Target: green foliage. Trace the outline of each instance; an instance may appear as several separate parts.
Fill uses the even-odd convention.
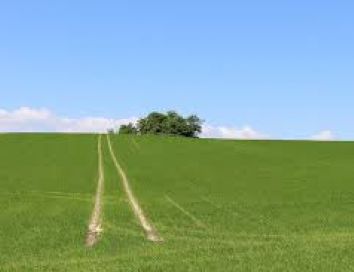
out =
[[[140,119],[138,122],[137,128],[141,134],[162,134],[166,132],[167,124],[167,118],[165,114],[160,113],[156,112],[152,112],[145,118]]]
[[[140,119],[137,124],[136,131],[142,135],[147,134],[160,135],[158,134],[169,135],[174,135],[188,137],[197,137],[201,131],[202,127],[202,120],[195,115],[192,115],[186,118],[183,117],[174,111],[170,111],[165,114],[164,113],[154,112],[150,113],[147,117]]]
[[[137,130],[133,123],[129,123],[128,125],[121,125],[119,130],[119,134],[129,134],[133,135],[137,134]]]

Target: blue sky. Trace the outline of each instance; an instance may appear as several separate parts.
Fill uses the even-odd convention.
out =
[[[141,116],[152,110],[162,110],[175,109],[185,114],[197,113],[214,127],[240,128],[248,126],[274,138],[304,138],[328,130],[341,139],[354,139],[354,1],[130,1],[14,1],[3,1],[0,6],[0,109],[6,110],[8,115],[23,106],[35,109],[46,108],[56,115],[79,119],[90,116],[120,119]]]

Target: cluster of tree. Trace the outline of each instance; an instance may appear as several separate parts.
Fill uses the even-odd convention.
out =
[[[185,118],[174,111],[170,111],[165,114],[164,113],[154,112],[150,113],[147,117],[138,120],[137,124],[130,123],[127,125],[122,125],[119,130],[119,134],[137,134],[142,135],[146,134],[163,135],[174,135],[188,137],[197,137],[199,133],[201,133],[203,121],[196,115],[192,115]]]

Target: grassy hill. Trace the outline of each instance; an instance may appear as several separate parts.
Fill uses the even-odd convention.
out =
[[[135,195],[147,216],[164,239],[163,243],[156,244],[146,240],[143,232],[132,212],[109,153],[107,139],[103,137],[103,151],[105,180],[102,233],[99,243],[93,248],[86,248],[84,242],[95,194],[98,173],[97,164],[97,135],[51,135],[29,134],[19,135],[7,134],[0,137],[0,271],[282,271],[350,271],[354,269],[354,167],[354,143],[338,142],[327,143],[274,141],[226,141],[155,137],[111,136],[113,147],[119,162],[125,171]]]

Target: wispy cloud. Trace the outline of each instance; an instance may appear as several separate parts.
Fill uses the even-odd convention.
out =
[[[70,133],[89,132],[103,132],[110,128],[117,128],[121,125],[131,122],[136,122],[138,118],[134,117],[123,119],[119,119],[100,117],[93,117],[71,118],[60,116],[48,109],[44,108],[22,107],[11,111],[0,109],[0,132],[66,132]],[[243,127],[239,129],[231,127],[204,125],[201,137],[208,138],[246,139],[263,139],[268,137],[264,134],[259,132],[248,126]]]
[[[312,140],[321,141],[332,141],[336,139],[335,135],[334,134],[331,130],[324,130],[316,134],[311,137]]]
[[[70,118],[63,116],[59,116],[52,111],[46,108],[41,108],[21,107],[14,110],[8,110],[0,109],[0,132],[65,132],[69,133],[92,132],[104,132],[111,128],[117,128],[121,125],[131,122],[135,122],[139,119],[136,117],[122,119],[101,117],[92,117]],[[270,139],[272,137],[249,126],[238,127],[216,126],[205,124],[200,136],[203,138],[241,139]],[[338,140],[332,130],[323,130],[316,134],[309,137],[310,140],[323,141],[327,141]]]
[[[27,107],[23,107],[10,111],[0,109],[0,131],[3,132],[70,132],[74,133],[85,132],[103,132],[110,128],[116,128],[123,124],[134,122],[138,119],[134,117],[125,119],[118,119],[99,117],[70,118],[59,116],[49,110],[44,108],[38,109]]]
[[[201,135],[201,137],[206,138],[214,138],[235,139],[265,139],[269,138],[269,136],[256,130],[249,126],[245,126],[240,128],[231,127],[219,126],[204,125],[203,127],[203,131]]]

